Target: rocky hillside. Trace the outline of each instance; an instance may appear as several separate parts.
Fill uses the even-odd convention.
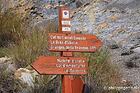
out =
[[[125,80],[131,82],[133,86],[135,86],[138,88],[140,88],[140,40],[140,1],[138,0],[98,0],[97,2],[93,1],[91,2],[87,5],[81,7],[81,8],[74,10],[73,20],[72,21],[73,26],[73,31],[77,32],[95,34],[104,41],[104,44],[107,45],[110,50],[112,59],[112,64],[114,64],[118,66],[122,75],[122,80]]]

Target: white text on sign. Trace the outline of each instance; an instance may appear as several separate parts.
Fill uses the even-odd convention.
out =
[[[62,27],[62,31],[71,31],[71,28],[69,27]]]
[[[70,21],[62,21],[62,25],[71,25]]]

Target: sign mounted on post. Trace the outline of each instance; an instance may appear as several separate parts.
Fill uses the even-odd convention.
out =
[[[41,56],[31,65],[41,74],[69,74],[69,75],[71,74],[76,75],[87,74],[88,64],[87,59],[85,58],[68,57],[63,57],[47,56]]]
[[[62,19],[69,19],[70,17],[70,15],[69,10],[62,10]]]
[[[70,51],[81,52],[94,52],[100,47],[102,43],[101,42],[97,37],[93,35],[89,35],[75,34],[58,33],[57,33],[49,33],[48,40],[48,46],[50,47],[48,47],[50,51],[63,51],[68,52],[66,51],[72,52]]]
[[[69,8],[63,7],[62,6],[59,10],[59,32],[71,32],[71,28],[70,17],[70,12]]]
[[[62,25],[71,25],[70,21],[62,21]]]
[[[77,76],[77,78],[71,76],[73,75],[86,75],[88,71],[88,63],[86,58],[80,57],[73,57],[73,53],[71,52],[94,52],[99,48],[101,47],[102,43],[95,35],[76,34],[71,34],[70,11],[71,10],[67,7],[63,6],[61,7],[59,7],[59,33],[49,33],[48,38],[48,49],[51,51],[57,52],[61,52],[61,57],[49,56],[40,56],[32,65],[32,66],[35,70],[41,74],[48,74],[52,75],[57,74],[63,75],[62,78],[63,83],[62,84],[63,88],[62,92],[65,93],[82,93],[84,84],[83,79],[82,81],[81,77]]]
[[[62,27],[62,31],[71,31],[71,27]]]

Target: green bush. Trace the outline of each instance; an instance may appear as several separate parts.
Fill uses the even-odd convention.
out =
[[[104,87],[106,87],[120,85],[120,81],[121,77],[117,67],[112,64],[111,65],[110,59],[110,55],[109,51],[105,48],[103,48],[98,51],[97,52],[86,55],[89,59],[89,73],[87,77],[88,78],[86,82],[90,82],[89,85],[92,86],[93,89],[91,89],[92,92],[90,93],[94,92],[95,93],[117,93],[119,92],[115,90],[111,91],[104,90]],[[106,91],[108,92],[105,92]]]

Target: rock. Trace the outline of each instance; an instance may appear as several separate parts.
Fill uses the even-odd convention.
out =
[[[139,67],[136,63],[132,62],[126,62],[126,64],[125,64],[128,69],[134,68],[138,68]]]
[[[55,93],[51,91],[56,91],[56,86],[51,86],[54,84],[51,82],[55,82],[55,83],[58,81],[54,81],[57,77],[57,75],[55,75],[51,76],[50,74],[46,80],[46,76],[44,80],[44,76],[43,75],[39,75],[35,70],[33,70],[31,66],[29,66],[25,68],[19,68],[19,69],[15,71],[14,76],[14,77],[17,81],[21,81],[19,82],[20,84],[18,85],[21,85],[22,89],[19,90],[19,93]],[[46,83],[51,84],[51,85],[46,86]]]
[[[136,47],[138,48],[134,48],[133,51],[136,53],[140,54],[140,47]]]
[[[9,58],[5,56],[5,57],[0,58],[0,64],[2,64],[6,63],[6,62],[11,60],[11,58]]]
[[[103,22],[99,24],[98,23],[97,29],[99,30],[104,29],[109,27],[109,24],[107,22]]]
[[[131,51],[133,50],[127,49],[123,49],[121,55],[122,56],[130,55],[135,52]]]
[[[113,40],[106,40],[105,43],[110,49],[118,49],[119,47],[119,45]]]
[[[132,2],[136,0],[117,0],[117,3],[120,4],[127,4]]]
[[[120,18],[118,16],[114,15],[108,18],[112,21],[116,21]]]
[[[140,23],[139,25],[140,19],[140,13],[139,11],[140,9],[136,7],[138,6],[139,8],[140,4],[140,0],[101,0],[100,3],[91,3],[90,1],[90,5],[86,6],[83,10],[81,8],[80,11],[81,15],[77,15],[79,14],[79,11],[74,14],[75,15],[73,18],[74,22],[71,24],[77,29],[83,28],[81,27],[83,26],[79,23],[88,24],[86,23],[91,23],[92,25],[92,30],[93,28],[92,34],[94,34],[98,33],[98,36],[102,38],[102,40],[104,40],[106,45],[111,49],[115,49],[109,51],[113,51],[112,60],[111,60],[113,64],[117,65],[122,73],[122,76],[131,81],[133,85],[140,85],[140,81],[139,76],[140,76],[139,72],[140,62],[139,63],[140,58],[138,58],[139,54],[138,52],[133,50],[138,48],[138,46],[136,45],[140,44]],[[89,21],[85,22],[86,21],[79,21],[80,18],[84,16],[87,16]],[[92,32],[88,30],[87,33],[91,33]],[[78,23],[78,21],[80,26],[75,25]],[[129,68],[134,68],[132,69],[127,69]],[[104,3],[101,2],[104,1]],[[127,93],[129,92],[124,92]]]
[[[120,85],[127,86],[132,86],[132,81],[126,80],[127,79],[122,79],[120,83],[122,84]]]
[[[81,1],[77,1],[76,4],[77,9],[78,8],[82,6],[83,5]]]
[[[103,0],[103,2],[109,3],[113,0]]]
[[[130,55],[134,52],[132,51],[126,51],[122,53],[121,52],[121,56]]]
[[[139,68],[140,66],[140,56],[136,54],[131,54],[133,55],[129,55],[128,58],[127,60],[126,58],[126,64],[124,65],[128,66],[126,67],[130,69],[131,68]]]
[[[13,74],[15,70],[15,66],[12,65],[13,60],[12,62],[11,58],[5,57],[2,58],[0,58],[0,93],[12,93],[15,89],[16,85],[15,87],[14,75]]]
[[[116,44],[113,44],[109,47],[112,49],[118,49],[120,47]]]
[[[122,44],[123,49],[124,48],[127,49],[131,50],[129,49],[134,49],[135,45],[136,44],[131,44],[126,43]]]
[[[20,80],[20,82],[21,80],[23,84],[27,84],[28,87],[34,87],[35,77],[39,75],[38,74],[37,72],[33,70],[29,70],[25,68],[18,68],[20,69],[16,70],[15,74],[15,78]]]
[[[0,68],[5,67],[6,69],[6,71],[10,72],[14,72],[16,70],[16,66],[12,59],[13,58],[3,57],[1,58],[0,59]]]

